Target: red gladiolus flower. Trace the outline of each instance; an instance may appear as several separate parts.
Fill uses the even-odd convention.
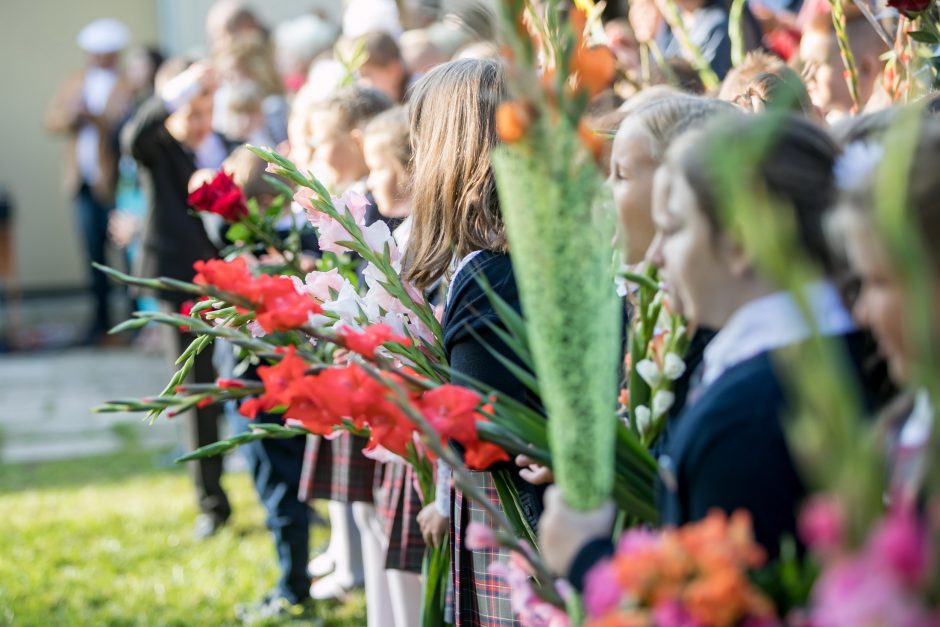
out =
[[[216,381],[217,386],[222,389],[238,389],[246,387],[245,384],[241,381],[233,379],[227,379],[221,378]]]
[[[367,450],[372,450],[377,446],[381,446],[391,452],[403,457],[408,456],[408,445],[414,441],[415,426],[399,408],[390,402],[384,402],[381,410],[369,419],[369,425],[371,434]]]
[[[298,293],[290,278],[283,276],[277,277],[259,277],[256,282],[257,292],[255,299],[256,319],[260,326],[268,333],[293,329],[305,325],[309,318],[310,314],[322,312],[321,307],[310,295]],[[259,279],[268,279],[263,282]]]
[[[321,307],[310,295],[299,293],[290,278],[286,276],[252,276],[245,259],[240,257],[230,261],[216,260],[198,261],[194,264],[197,274],[194,280],[196,284],[212,286],[250,301],[255,311],[258,324],[268,333],[293,329],[306,324],[311,314],[322,312]]]
[[[253,284],[254,279],[243,257],[238,257],[230,261],[226,261],[218,259],[212,259],[204,261],[196,261],[193,266],[197,273],[193,282],[198,285],[211,285],[222,291],[240,295],[245,287]]]
[[[272,366],[262,366],[258,368],[258,373],[264,385],[264,394],[255,399],[250,399],[242,404],[240,410],[242,414],[250,418],[254,419],[259,412],[267,412],[278,406],[287,404],[289,398],[288,393],[292,383],[304,376],[308,366],[303,359],[297,357],[295,348],[291,346],[285,350],[279,349],[284,355],[280,362]]]
[[[211,213],[219,215],[227,222],[236,222],[248,215],[248,211],[245,198],[241,190],[224,170],[220,170],[210,182],[205,183],[188,196],[188,204],[198,211]]]
[[[494,464],[501,461],[509,461],[509,455],[497,445],[489,442],[479,441],[474,445],[465,449],[464,460],[468,468],[475,470],[485,470],[489,468]]]
[[[480,401],[480,396],[471,390],[455,385],[447,384],[428,391],[423,394],[419,402],[419,409],[434,429],[445,439],[452,439],[466,446],[476,443],[478,439],[475,421],[481,417],[477,411],[477,407]]]
[[[387,342],[394,342],[406,346],[410,346],[411,342],[408,338],[398,335],[386,324],[375,324],[367,327],[361,332],[357,332],[350,328],[343,326],[338,333],[346,348],[369,359],[375,359],[375,350]]]

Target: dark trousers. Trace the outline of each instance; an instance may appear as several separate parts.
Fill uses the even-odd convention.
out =
[[[280,569],[277,593],[296,603],[308,596],[310,583],[306,570],[309,557],[309,527],[311,520],[311,512],[307,504],[297,498],[305,449],[305,437],[295,437],[287,439],[263,439],[243,445],[240,449],[248,464],[257,493],[266,511],[267,525],[273,536]],[[234,433],[249,431],[251,423],[237,412],[233,405],[225,410]],[[254,422],[282,423],[279,416],[261,413]]]
[[[231,514],[230,504],[221,484],[221,478],[223,470],[223,456],[217,455],[188,462],[188,468],[195,487],[199,509],[205,514],[220,520],[226,520]],[[221,408],[217,405],[212,405],[188,411],[184,419],[185,444],[188,451],[216,442],[220,439],[219,422]],[[213,348],[211,344],[195,358],[193,368],[187,380],[194,383],[211,383],[216,380],[215,369],[213,363]],[[196,337],[167,326],[166,344],[168,352],[174,362]],[[161,301],[161,310],[165,312],[178,313],[178,307],[172,303]]]
[[[94,334],[107,331],[111,326],[108,304],[110,289],[107,277],[100,271],[93,269],[90,264],[94,262],[101,264],[106,262],[105,253],[107,240],[108,222],[111,207],[102,203],[94,197],[88,185],[83,183],[75,199],[76,218],[81,235],[88,268],[92,294],[94,301],[94,316],[90,330]]]

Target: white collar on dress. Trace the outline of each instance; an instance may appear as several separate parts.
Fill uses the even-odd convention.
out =
[[[786,291],[780,291],[754,300],[739,308],[707,346],[703,358],[703,385],[710,385],[730,368],[762,353],[799,343],[809,338],[814,330],[808,325],[792,295]],[[854,321],[844,306],[837,290],[829,281],[817,281],[807,285],[803,290],[814,318],[817,332],[823,336],[833,336],[845,334],[855,329]]]
[[[452,273],[445,300],[445,306],[449,306],[453,295],[453,287],[455,284],[459,273],[468,265],[470,261],[483,251],[481,250],[475,250],[464,256],[460,261],[456,263],[456,267],[453,273]]]
[[[899,437],[899,444],[904,447],[917,448],[924,446],[929,438],[933,422],[933,412],[927,391],[919,390],[916,394],[912,411],[902,427]]]

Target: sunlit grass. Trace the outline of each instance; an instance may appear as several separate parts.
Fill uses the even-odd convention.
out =
[[[235,623],[234,605],[254,601],[272,587],[277,575],[273,546],[247,474],[228,474],[224,480],[235,513],[228,526],[211,539],[197,543],[190,535],[196,512],[189,478],[180,468],[165,465],[166,455],[156,456],[150,453],[123,453],[84,460],[33,465],[0,466],[0,625],[222,625]],[[323,603],[316,611],[327,626],[364,625],[364,601],[359,593],[344,605]],[[327,539],[328,530],[314,528],[312,544],[314,548]]]

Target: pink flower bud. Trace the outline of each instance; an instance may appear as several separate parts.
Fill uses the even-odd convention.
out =
[[[496,537],[492,530],[485,525],[477,522],[470,522],[466,530],[465,544],[469,550],[474,551],[492,548],[496,548],[498,544]]]
[[[917,516],[911,507],[894,508],[883,521],[879,524],[870,540],[870,547],[874,554],[890,567],[894,573],[907,583],[913,585],[919,585],[930,571],[929,567],[931,554],[926,526]]]
[[[802,540],[812,549],[822,553],[831,553],[839,550],[842,546],[844,526],[844,513],[842,505],[836,497],[829,495],[819,495],[809,499],[800,516],[799,523],[799,530]]]

